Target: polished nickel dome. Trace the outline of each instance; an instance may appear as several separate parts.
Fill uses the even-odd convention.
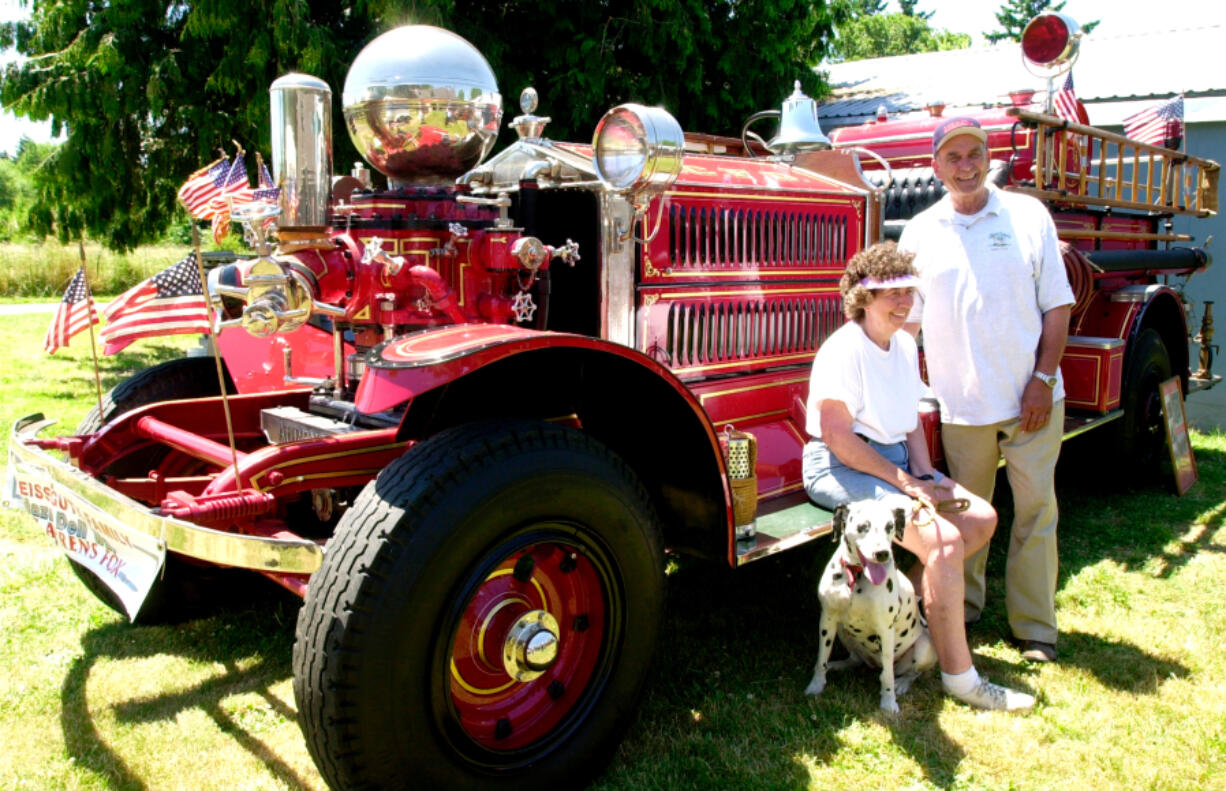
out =
[[[501,118],[501,99],[492,69],[478,50],[460,36],[434,26],[412,25],[396,28],[376,38],[361,51],[348,72],[342,96],[344,117],[353,143],[373,167],[390,177],[393,186],[410,182],[441,182],[453,180],[482,161],[496,140]]]

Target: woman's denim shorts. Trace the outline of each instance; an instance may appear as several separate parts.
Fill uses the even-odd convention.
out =
[[[899,489],[877,477],[854,469],[843,464],[821,439],[811,439],[803,450],[803,482],[809,497],[821,507],[831,510],[841,504],[867,499],[880,499],[889,495],[903,494]],[[905,470],[909,469],[909,453],[906,443],[884,444],[865,439],[869,445],[890,462]]]

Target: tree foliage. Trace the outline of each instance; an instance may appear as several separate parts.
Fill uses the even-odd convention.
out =
[[[831,46],[833,58],[846,61],[966,48],[971,45],[971,37],[967,34],[932,28],[929,22],[932,12],[918,12],[915,7],[918,1],[904,2],[900,13],[883,14],[879,9],[884,4],[871,0],[852,0],[851,12],[836,22],[836,37]]]
[[[0,81],[0,102],[20,115],[51,122],[66,137],[40,171],[30,218],[35,230],[68,239],[87,234],[122,249],[141,243],[164,230],[176,211],[175,192],[186,176],[235,139],[248,151],[268,151],[268,84],[292,70],[319,76],[333,86],[334,160],[342,164],[357,158],[344,127],[339,98],[348,64],[371,38],[402,23],[427,23],[447,27],[472,42],[491,63],[509,109],[522,87],[533,84],[541,96],[541,114],[554,118],[548,134],[559,139],[586,139],[604,110],[624,100],[665,105],[688,129],[735,134],[747,114],[779,104],[797,78],[811,96],[821,95],[824,85],[810,67],[820,61],[839,7],[820,0],[239,0],[106,0],[38,0],[29,21],[0,25],[0,47],[13,46],[29,60],[9,65]]]
[[[921,12],[916,9],[919,0],[899,0],[900,11],[903,15],[910,16],[916,16],[929,21],[935,13],[934,11],[927,11]]]
[[[20,141],[16,154],[11,157],[0,155],[0,241],[9,241],[18,237],[28,226],[26,219],[37,193],[35,180],[40,173],[44,163],[56,148],[55,144],[34,142],[24,138]]]
[[[1066,0],[1055,3],[1050,0],[1006,0],[995,15],[1001,29],[984,33],[985,38],[992,43],[1008,40],[1020,42],[1022,33],[1027,23],[1034,17],[1045,12],[1060,12],[1066,4]],[[1088,34],[1098,25],[1101,20],[1095,20],[1080,25],[1082,32]]]

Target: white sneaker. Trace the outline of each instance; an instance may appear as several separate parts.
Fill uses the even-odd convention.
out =
[[[1029,712],[1035,704],[1035,698],[1031,695],[1017,691],[991,683],[985,678],[981,677],[978,684],[970,691],[964,694],[958,694],[945,690],[950,694],[971,706],[982,709],[1018,712]]]

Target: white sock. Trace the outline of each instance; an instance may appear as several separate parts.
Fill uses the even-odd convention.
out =
[[[942,687],[949,693],[956,696],[961,696],[969,693],[978,685],[980,678],[976,668],[972,665],[968,670],[961,673],[951,674],[941,671]]]

